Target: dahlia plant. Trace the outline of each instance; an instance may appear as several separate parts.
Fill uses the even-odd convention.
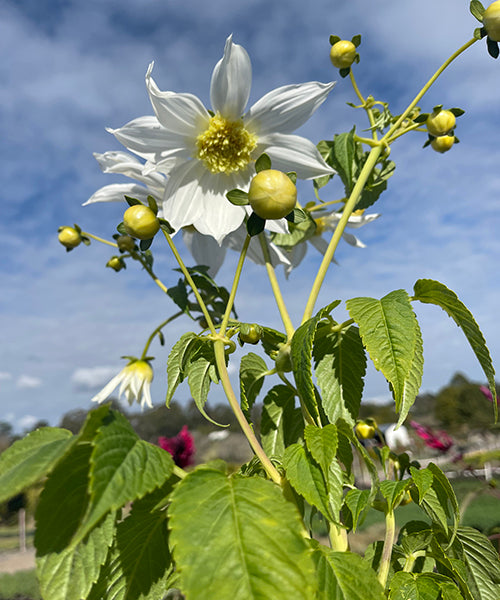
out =
[[[323,104],[335,101],[332,82],[295,84],[272,90],[247,110],[251,81],[251,63],[246,50],[229,37],[212,75],[209,111],[194,94],[161,91],[147,68],[146,85],[155,115],[140,117],[111,132],[129,150],[95,155],[103,171],[128,175],[134,183],[107,185],[86,202],[123,201],[124,219],[106,241],[76,226],[60,228],[59,241],[70,251],[92,239],[114,247],[110,266],[118,272],[135,260],[177,308],[151,332],[141,352],[92,399],[98,403],[77,435],[52,426],[35,430],[0,456],[0,502],[40,480],[45,481],[36,514],[37,571],[43,598],[54,600],[159,600],[166,597],[193,600],[418,600],[495,600],[500,598],[500,561],[490,541],[476,529],[461,526],[458,502],[447,477],[435,463],[423,468],[406,453],[392,453],[374,419],[359,420],[367,361],[371,360],[389,384],[400,426],[405,422],[419,390],[423,371],[423,341],[414,307],[423,302],[441,308],[463,331],[484,372],[496,420],[497,412],[494,368],[479,325],[455,293],[437,280],[419,279],[410,293],[400,288],[380,298],[358,297],[343,300],[350,317],[345,321],[336,316],[341,299],[333,298],[325,307],[316,307],[319,294],[342,238],[355,247],[364,245],[345,229],[372,223],[379,214],[366,212],[384,192],[396,166],[389,157],[392,144],[408,133],[440,153],[453,148],[460,109],[429,108],[426,114],[418,106],[445,68],[484,37],[491,56],[498,56],[499,2],[486,10],[474,0],[470,12],[481,21],[472,38],[448,58],[399,115],[360,90],[353,71],[362,67],[361,36],[347,40],[331,35],[331,62],[352,85],[358,108],[366,113],[369,135],[360,137],[354,128],[315,144],[293,133]],[[172,439],[160,438],[160,446],[139,439],[124,416],[104,402],[117,386],[129,402],[150,405],[153,368],[157,378],[165,378],[167,408],[181,385],[187,385],[199,411],[213,423],[207,403],[211,388],[220,385],[254,456],[236,471],[221,460],[191,466],[193,446],[187,428]],[[247,257],[262,264],[283,323],[272,328],[237,317],[234,306]],[[281,263],[287,273],[299,267],[309,242],[321,251],[300,322],[292,322],[275,270]],[[369,510],[382,511],[386,532],[361,555],[350,550],[350,541]],[[183,314],[192,319],[195,331],[187,331],[172,346],[165,369],[148,354],[154,341],[163,344],[169,323]],[[230,290],[218,285],[213,278],[229,247],[240,253]],[[156,252],[170,252],[178,263],[175,273],[160,277],[153,269],[152,237]],[[422,515],[396,531],[395,510],[412,501]],[[311,181],[315,201],[305,201],[296,187],[297,177]],[[239,389],[235,391],[227,369],[235,356],[240,356]],[[343,183],[343,197],[325,200],[332,177]],[[178,247],[185,242],[200,264],[186,267]],[[368,488],[361,483],[354,465],[362,464],[371,479]],[[420,435],[431,444],[437,436],[418,425]],[[260,412],[259,426],[252,421],[257,408]]]

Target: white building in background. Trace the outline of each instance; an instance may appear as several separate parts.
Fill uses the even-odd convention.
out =
[[[396,423],[386,425],[382,425],[380,428],[384,434],[386,442],[389,448],[394,451],[399,450],[405,450],[410,448],[411,444],[411,440],[407,429],[403,424],[396,430]]]

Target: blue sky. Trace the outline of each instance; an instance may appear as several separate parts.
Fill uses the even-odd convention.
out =
[[[175,309],[135,265],[118,274],[103,267],[112,253],[97,242],[67,254],[57,241],[57,226],[78,223],[83,229],[109,239],[125,208],[116,204],[81,206],[99,187],[125,179],[102,174],[91,153],[122,149],[105,127],[117,128],[138,116],[153,114],[143,80],[149,62],[155,60],[155,77],[160,89],[195,93],[208,106],[211,73],[229,34],[249,52],[254,70],[250,104],[271,89],[283,84],[339,79],[328,100],[299,132],[316,142],[365,123],[364,116],[345,104],[356,100],[347,80],[340,80],[328,58],[330,33],[349,39],[357,32],[363,36],[356,76],[363,93],[390,102],[393,112],[401,112],[422,84],[447,56],[469,39],[477,23],[468,11],[468,1],[424,0],[417,7],[399,0],[335,2],[328,1],[216,0],[0,0],[0,46],[2,55],[0,101],[1,138],[0,299],[0,420],[8,420],[19,432],[40,418],[56,425],[63,412],[90,405],[89,399],[124,364],[119,356],[140,353],[149,332]],[[457,133],[461,143],[444,156],[423,148],[424,134],[408,135],[393,146],[392,156],[398,166],[385,194],[373,209],[383,216],[357,232],[368,248],[358,250],[343,243],[338,252],[339,267],[332,267],[317,305],[361,295],[379,297],[396,288],[411,289],[418,277],[438,279],[453,289],[472,311],[485,336],[495,363],[500,355],[498,306],[499,208],[500,63],[487,56],[484,41],[476,44],[447,71],[419,106],[427,113],[437,104],[462,107],[467,112],[459,119]],[[425,370],[422,391],[438,391],[457,370],[480,382],[485,380],[464,338],[450,319],[434,307],[416,306],[424,337]],[[280,326],[263,271],[250,263],[245,268],[246,279],[236,300],[242,320],[259,320],[264,313],[267,324]],[[319,255],[309,249],[307,262],[282,283],[294,318],[299,320]],[[169,347],[191,323],[181,319],[166,334],[166,348],[154,347],[156,373],[153,390],[155,404],[162,404],[166,391],[165,362]],[[365,392],[366,399],[388,400],[387,384],[379,373],[369,372]],[[157,270],[167,283],[175,281],[168,252],[157,244]],[[218,282],[229,287],[235,254],[219,273]],[[342,190],[335,180],[327,194],[336,197]],[[182,401],[190,398],[187,385],[175,396]],[[313,188],[302,186],[303,204]],[[216,391],[214,401],[223,399]]]

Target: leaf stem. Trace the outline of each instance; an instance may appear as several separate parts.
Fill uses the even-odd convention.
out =
[[[185,313],[181,310],[176,313],[168,318],[159,325],[153,331],[150,335],[143,350],[140,360],[144,360],[147,355],[148,350],[155,336],[168,324],[175,319],[184,314]]]
[[[266,269],[271,286],[276,302],[279,311],[283,322],[288,339],[290,340],[294,334],[295,328],[294,328],[287,310],[276,276],[274,268],[271,261],[267,240],[262,232],[259,237],[259,239],[264,257]]]
[[[386,514],[385,520],[386,526],[386,531],[379,570],[378,579],[382,586],[385,588],[389,571],[393,545],[395,536],[395,517],[394,510],[390,509]]]
[[[217,366],[222,385],[230,405],[237,419],[240,426],[252,449],[261,462],[269,477],[277,484],[281,485],[281,476],[265,453],[243,413],[233,390],[228,373],[225,360],[224,342],[221,339],[214,341],[214,349]]]
[[[224,336],[228,323],[235,298],[244,262],[251,239],[250,235],[247,235],[242,249],[236,269],[230,294],[226,307],[222,322],[220,326],[219,335]]]
[[[97,236],[93,234],[91,234],[87,232],[81,231],[81,235],[85,237],[88,237],[100,242],[101,243],[111,246],[115,248],[118,248],[117,244],[104,239]]]
[[[332,549],[336,551],[343,552],[348,551],[348,546],[347,533],[345,529],[341,527],[334,523],[329,523],[328,527],[329,531],[329,538]]]

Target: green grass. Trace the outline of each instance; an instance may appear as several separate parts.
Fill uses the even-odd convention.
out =
[[[18,525],[8,526],[3,524],[0,528],[0,552],[14,551],[19,549],[19,540]],[[26,534],[26,542],[27,546],[33,546],[34,528],[28,528]]]
[[[25,600],[41,600],[38,583],[34,569],[29,571],[21,571],[14,574],[0,574],[0,600],[16,600],[17,598]]]

